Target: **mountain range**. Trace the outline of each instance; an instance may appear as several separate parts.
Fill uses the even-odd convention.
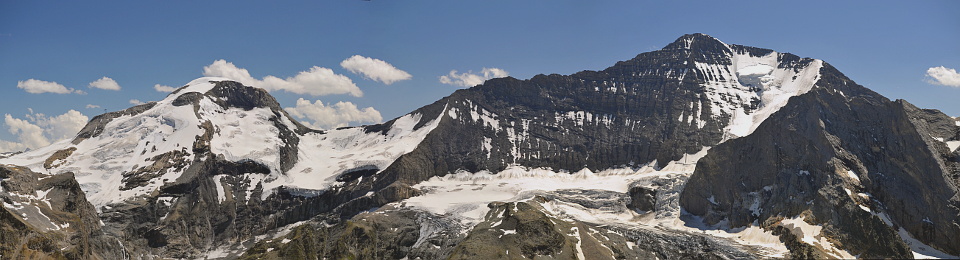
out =
[[[0,159],[0,230],[0,258],[154,259],[158,258],[299,259],[483,259],[870,258],[957,257],[960,253],[960,153],[960,121],[935,110],[918,108],[903,100],[890,100],[852,81],[827,62],[766,49],[725,43],[705,34],[684,35],[660,50],[644,53],[600,71],[584,71],[568,75],[538,75],[524,81],[510,77],[491,79],[381,124],[322,130],[309,128],[288,115],[266,90],[225,78],[206,77],[193,80],[161,100],[94,117],[73,139]]]

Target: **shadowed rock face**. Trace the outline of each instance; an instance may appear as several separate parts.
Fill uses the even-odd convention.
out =
[[[49,176],[42,175],[21,167],[2,165],[0,169],[0,176],[2,191],[0,198],[6,206],[0,209],[0,257],[7,259],[29,259],[52,258],[85,259],[111,259],[123,257],[126,253],[116,238],[103,232],[97,213],[92,205],[87,201],[72,173]],[[38,191],[44,191],[43,196],[36,196]]]
[[[946,126],[944,115],[931,111],[920,111],[903,101],[893,102],[853,82],[827,64],[821,71],[822,78],[815,89],[806,94],[791,99],[787,105],[767,120],[751,135],[726,142],[715,147],[702,159],[681,195],[681,205],[690,213],[705,217],[705,221],[711,224],[726,220],[734,227],[747,225],[755,221],[767,226],[775,226],[778,217],[792,217],[807,212],[812,223],[822,225],[850,253],[864,257],[913,257],[896,233],[901,226],[922,241],[950,254],[960,253],[960,246],[953,238],[960,237],[956,182],[947,177],[957,175],[944,162],[956,157],[944,151],[945,145],[932,137],[956,138],[956,126]],[[891,226],[886,225],[880,217],[875,217],[868,211],[885,213],[892,221]]]
[[[642,54],[600,71],[583,71],[570,75],[539,75],[527,80],[508,78],[493,79],[470,89],[459,90],[447,97],[416,111],[430,117],[442,116],[444,120],[412,153],[403,156],[383,172],[375,187],[381,187],[396,181],[411,184],[460,170],[497,172],[512,164],[575,172],[586,167],[595,170],[646,163],[656,160],[662,163],[680,159],[685,154],[695,153],[705,146],[712,146],[722,141],[731,116],[723,113],[715,114],[710,108],[721,103],[735,103],[748,111],[758,108],[759,100],[742,100],[734,95],[718,94],[720,100],[711,99],[703,85],[709,82],[735,80],[719,78],[699,66],[726,66],[733,63],[733,51],[755,56],[770,54],[772,50],[735,45],[728,46],[708,35],[694,34],[684,36],[662,50]],[[800,70],[811,64],[812,59],[803,59],[791,54],[778,54],[778,67]],[[693,122],[693,117],[703,122]]]
[[[631,203],[627,205],[632,209],[639,212],[647,212],[655,210],[657,190],[654,188],[650,188],[639,186],[631,187],[628,193],[631,199]]]

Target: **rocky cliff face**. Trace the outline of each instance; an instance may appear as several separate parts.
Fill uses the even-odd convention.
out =
[[[24,167],[1,165],[0,176],[2,192],[0,196],[4,206],[0,214],[0,257],[7,259],[33,259],[56,258],[81,259],[112,259],[127,256],[122,243],[115,237],[103,232],[102,224],[94,208],[86,199],[72,173],[48,176],[34,172]]]
[[[658,51],[641,54],[601,71],[584,71],[570,75],[539,75],[527,80],[501,77],[451,95],[398,118],[380,124],[320,131],[309,129],[288,116],[265,90],[221,78],[198,78],[159,101],[95,117],[74,139],[1,159],[4,208],[2,256],[42,256],[82,258],[272,258],[469,259],[538,257],[594,259],[828,257],[911,257],[911,252],[930,246],[943,255],[958,254],[958,201],[960,128],[954,119],[933,110],[919,109],[903,101],[892,102],[850,80],[825,62],[770,50],[724,43],[705,34],[685,35]]]
[[[398,162],[383,172],[378,184],[382,186],[397,180],[410,184],[461,170],[472,172],[481,170],[500,171],[511,165],[549,168],[574,172],[585,168],[600,170],[620,166],[634,166],[654,161],[664,163],[676,160],[732,137],[748,134],[754,124],[783,105],[785,99],[809,89],[817,76],[820,62],[770,50],[736,45],[727,45],[707,35],[697,34],[682,37],[661,50],[642,54],[601,71],[585,71],[570,75],[538,75],[528,80],[505,78],[490,80],[476,87],[460,91],[420,110],[428,114],[440,114],[445,120],[411,153],[398,158]]]
[[[822,77],[811,92],[791,99],[787,105],[766,121],[751,135],[726,142],[715,147],[699,163],[681,197],[681,205],[691,213],[702,216],[711,224],[723,222],[735,227],[758,223],[765,226],[776,226],[783,217],[802,216],[807,222],[824,226],[824,230],[852,253],[864,257],[911,257],[908,249],[897,235],[898,229],[903,228],[915,238],[944,252],[957,254],[957,243],[948,238],[959,236],[960,227],[953,155],[942,140],[956,140],[957,127],[953,119],[934,111],[919,110],[904,101],[893,102],[852,82],[828,64],[821,70]]]

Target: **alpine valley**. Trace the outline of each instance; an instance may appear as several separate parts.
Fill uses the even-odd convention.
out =
[[[451,95],[382,124],[324,130],[311,129],[291,118],[267,91],[223,78],[204,77],[191,81],[161,100],[94,117],[72,140],[0,158],[0,257],[7,259],[172,259],[609,259],[898,258],[930,257],[955,258],[960,254],[960,121],[936,110],[920,109],[903,100],[892,101],[856,83],[826,62],[771,50],[725,43],[705,34],[684,35],[660,50],[641,54],[600,71],[584,71],[569,75],[537,75],[530,79],[498,78]]]

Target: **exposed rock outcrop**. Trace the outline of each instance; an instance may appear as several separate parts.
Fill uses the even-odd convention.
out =
[[[4,204],[0,212],[0,258],[7,259],[114,259],[124,257],[127,253],[118,239],[103,232],[96,210],[86,199],[73,175],[69,173],[50,176],[40,174],[23,167],[0,165],[0,199]]]
[[[956,185],[946,177],[954,174],[943,165],[941,154],[933,152],[946,147],[932,141],[931,132],[918,128],[914,121],[905,102],[892,102],[875,93],[852,82],[831,66],[824,65],[819,83],[808,93],[791,99],[787,105],[762,124],[753,134],[726,142],[715,147],[699,163],[681,197],[681,205],[692,214],[703,216],[710,225],[725,220],[733,227],[743,226],[755,221],[769,225],[775,217],[793,217],[810,210],[813,223],[821,225],[842,248],[862,257],[913,257],[897,235],[897,229],[901,227],[925,243],[951,254],[960,253],[960,246],[950,238],[960,236]],[[942,134],[951,132],[941,124],[932,126]],[[885,224],[879,213],[884,213],[892,223]]]

